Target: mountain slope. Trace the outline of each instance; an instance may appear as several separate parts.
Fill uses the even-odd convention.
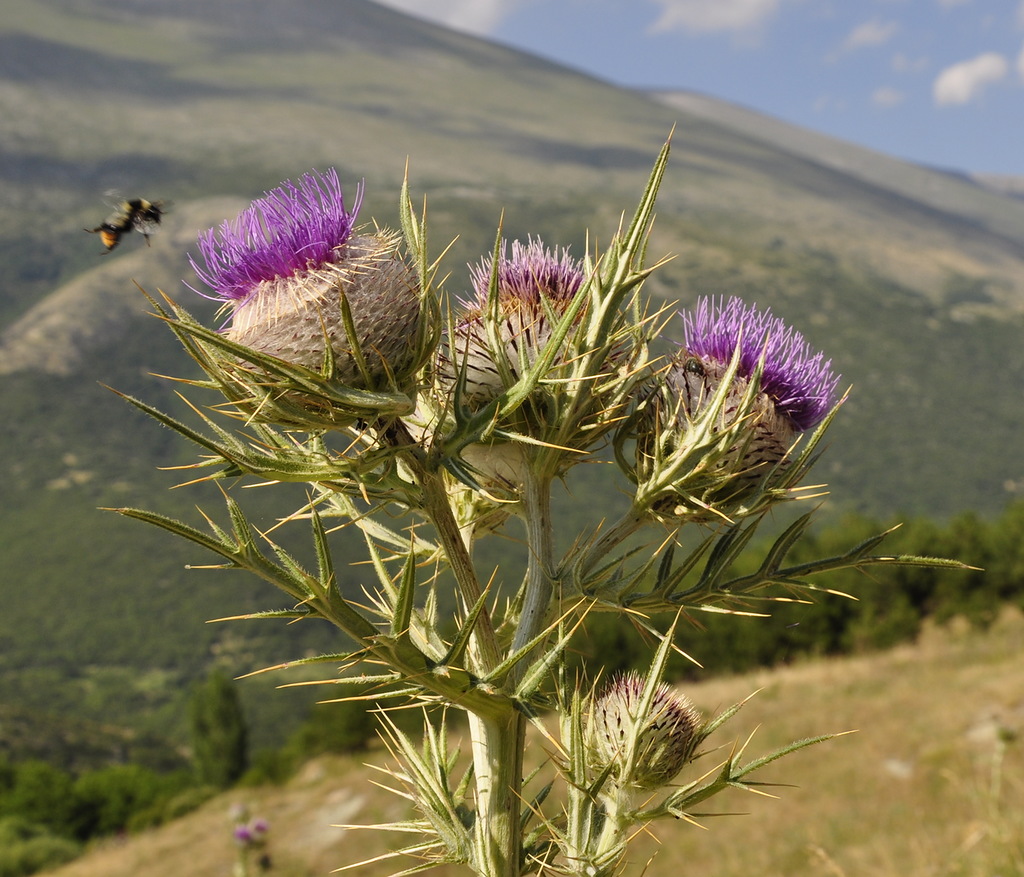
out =
[[[311,168],[337,167],[349,197],[363,178],[368,188],[362,218],[393,226],[406,159],[415,200],[427,195],[434,252],[458,237],[445,263],[455,295],[466,287],[466,263],[491,250],[499,220],[508,239],[536,235],[580,253],[588,240],[603,246],[638,198],[660,144],[674,127],[672,160],[661,194],[649,255],[678,254],[646,287],[655,299],[690,301],[696,294],[739,295],[772,307],[827,352],[854,389],[817,476],[834,486],[833,506],[875,513],[993,511],[1024,487],[1023,413],[1018,394],[1024,380],[1024,204],[950,176],[877,156],[704,100],[676,106],[359,0],[245,0],[7,0],[0,38],[0,370],[6,419],[0,438],[5,503],[0,508],[0,567],[7,604],[1,621],[0,698],[112,720],[139,721],[182,735],[179,707],[192,679],[213,662],[235,672],[332,645],[328,633],[310,628],[213,626],[201,622],[278,602],[257,586],[182,569],[204,561],[164,536],[97,511],[99,506],[144,505],[201,521],[192,505],[219,508],[216,492],[166,489],[188,476],[155,470],[189,462],[193,453],[99,384],[181,411],[174,385],[151,374],[188,374],[189,364],[131,281],[154,293],[160,287],[214,323],[212,305],[189,290],[187,253],[198,231],[234,214],[245,200]],[[104,219],[106,189],[173,203],[150,249],[134,234],[108,256],[87,229]],[[268,527],[281,512],[252,491],[236,490]],[[577,484],[578,496],[604,496],[605,484]],[[254,710],[272,710],[263,688],[249,696]],[[344,586],[363,584],[355,569]]]
[[[984,186],[980,186],[967,174],[922,167],[806,129],[795,126],[750,109],[693,92],[677,91],[650,92],[651,97],[694,117],[720,125],[743,137],[757,140],[844,174],[868,185],[925,205],[951,217],[959,217],[1019,243],[1024,235],[1024,216],[1016,205]]]

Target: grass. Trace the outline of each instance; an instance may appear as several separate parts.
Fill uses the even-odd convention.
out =
[[[830,732],[857,730],[772,765],[759,779],[780,784],[771,797],[739,793],[714,800],[709,809],[746,814],[701,819],[702,828],[682,823],[658,825],[655,836],[639,838],[625,874],[787,877],[986,877],[1024,873],[1024,616],[1007,612],[986,634],[951,625],[927,630],[918,643],[884,653],[807,663],[691,685],[686,691],[703,710],[716,710],[758,691],[730,727],[739,741],[753,735],[748,751],[752,757],[790,740]],[[342,864],[386,852],[388,838],[331,827],[340,823],[368,823],[402,817],[402,802],[371,784],[378,775],[363,763],[383,761],[384,753],[372,750],[365,758],[324,758],[309,763],[286,787],[234,790],[175,823],[126,840],[107,843],[53,873],[54,877],[159,877],[182,874],[203,877],[226,874],[235,855],[227,812],[234,803],[246,803],[253,815],[269,819],[273,873],[287,877],[328,873]],[[359,869],[361,876],[391,873],[384,865]],[[444,876],[466,873],[455,868],[434,872]]]

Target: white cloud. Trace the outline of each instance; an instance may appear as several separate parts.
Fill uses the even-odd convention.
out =
[[[1007,75],[1009,64],[1003,56],[994,52],[988,52],[969,60],[958,63],[944,69],[935,80],[933,86],[933,97],[937,105],[965,104],[979,97],[986,86],[1002,79]]]
[[[874,105],[886,109],[893,108],[903,103],[906,97],[905,93],[894,88],[886,86],[877,89],[872,93],[871,100]]]
[[[375,0],[380,4],[393,8],[410,15],[437,23],[453,29],[481,36],[487,36],[494,32],[498,25],[517,7],[523,5],[523,0],[428,0]]]
[[[1024,46],[1022,46],[1021,50],[1017,57],[1016,62],[1016,67],[1018,74],[1023,81],[1024,79]]]
[[[679,30],[694,32],[736,31],[749,30],[763,23],[777,11],[781,0],[655,0],[662,8],[661,15],[651,28],[652,33]]]
[[[966,4],[972,2],[972,0],[938,0],[940,6],[947,8],[951,8],[957,6]]]
[[[844,40],[843,49],[849,51],[861,48],[882,45],[892,38],[898,32],[900,25],[895,21],[884,22],[878,19],[873,19],[856,27]]]

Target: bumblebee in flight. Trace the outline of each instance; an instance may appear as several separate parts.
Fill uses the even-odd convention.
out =
[[[96,228],[85,230],[91,233],[99,233],[108,254],[119,244],[122,235],[129,233],[134,229],[144,236],[149,246],[149,236],[157,230],[164,212],[164,203],[159,201],[153,202],[139,198],[121,201],[114,211]]]

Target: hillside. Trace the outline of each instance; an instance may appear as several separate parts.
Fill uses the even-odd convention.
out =
[[[1020,242],[1024,229],[1024,218],[1016,205],[1001,198],[992,198],[993,189],[1009,193],[1021,187],[1021,181],[1010,177],[975,177],[965,172],[919,166],[803,128],[792,125],[753,110],[693,92],[677,91],[650,92],[651,97],[696,118],[721,126],[741,137],[757,140],[861,182],[867,187],[875,188],[920,204],[950,218],[958,217],[1005,236],[1008,240]]]
[[[788,784],[769,790],[775,798],[736,794],[715,799],[709,809],[737,814],[700,820],[706,830],[681,822],[658,826],[657,838],[638,843],[626,874],[635,876],[655,853],[647,877],[686,873],[734,877],[755,873],[769,877],[964,875],[1018,874],[1024,866],[1024,715],[1023,618],[1009,614],[988,635],[933,628],[918,644],[871,656],[819,662],[692,685],[685,691],[705,711],[715,711],[758,691],[718,742],[722,745],[754,735],[747,751],[754,757],[788,741],[831,731],[858,730],[771,765],[761,779]],[[234,791],[167,827],[106,845],[52,874],[56,877],[169,877],[185,873],[198,877],[227,874],[233,855],[228,812],[233,803],[245,803],[253,815],[267,819],[275,875],[321,874],[388,849],[379,835],[331,827],[401,817],[403,804],[370,782],[380,776],[366,765],[384,762],[385,753],[373,750],[362,757],[312,761],[285,787]],[[359,874],[388,874],[397,869],[368,865]],[[1000,756],[999,735],[1010,741]],[[454,877],[457,868],[431,872]]]
[[[704,100],[676,105],[614,86],[512,50],[426,24],[361,0],[224,3],[178,0],[7,0],[0,32],[0,155],[0,369],[5,420],[0,439],[4,502],[0,507],[0,583],[6,600],[0,623],[0,700],[183,736],[181,705],[192,681],[214,662],[237,674],[278,660],[338,646],[321,627],[206,625],[205,620],[278,604],[258,585],[183,568],[204,561],[163,535],[96,509],[139,504],[197,520],[195,505],[219,506],[214,491],[171,490],[182,474],[157,470],[190,462],[192,452],[101,385],[180,411],[173,384],[152,376],[186,374],[190,366],[134,285],[166,290],[212,321],[211,305],[182,284],[196,232],[231,216],[248,199],[312,167],[337,166],[347,192],[366,179],[365,219],[396,225],[398,189],[408,158],[414,198],[427,197],[435,253],[458,237],[445,263],[456,295],[466,285],[466,265],[491,248],[499,220],[508,239],[537,235],[580,253],[588,238],[602,246],[638,198],[655,154],[674,126],[673,157],[660,200],[650,256],[677,255],[646,287],[656,300],[691,300],[696,293],[738,294],[776,309],[828,353],[853,389],[816,476],[833,486],[827,512],[852,508],[888,519],[899,514],[992,513],[1024,488],[1024,415],[1017,390],[1024,384],[1024,204],[959,177],[907,165]],[[134,234],[109,256],[84,229],[103,221],[108,189],[172,202],[163,229],[148,247]],[[297,706],[252,682],[247,702],[268,743]],[[240,487],[234,490],[267,526],[285,510]],[[582,500],[611,492],[602,483],[573,484]]]

